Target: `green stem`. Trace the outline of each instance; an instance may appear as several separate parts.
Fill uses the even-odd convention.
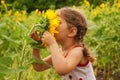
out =
[[[27,44],[27,41],[25,39],[24,44],[22,49],[22,53],[21,58],[19,64],[19,66],[22,66],[23,64],[24,57],[25,53],[25,49]],[[20,80],[21,78],[22,72],[19,72],[18,75],[17,80]]]
[[[35,26],[34,24],[30,30],[27,35],[29,36],[34,28],[34,27],[41,26],[43,25],[41,24],[35,24]]]
[[[34,26],[32,26],[32,28],[30,30],[27,35],[29,36],[34,28]]]

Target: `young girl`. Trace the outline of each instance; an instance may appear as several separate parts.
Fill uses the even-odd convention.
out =
[[[57,11],[58,18],[60,19],[60,24],[58,28],[57,27],[58,34],[55,34],[55,39],[48,31],[44,32],[41,38],[42,42],[45,42],[47,45],[49,49],[51,54],[47,57],[43,59],[46,62],[52,66],[55,70],[62,78],[62,80],[96,80],[94,74],[92,66],[91,62],[92,63],[95,59],[90,54],[88,50],[83,43],[83,39],[86,33],[87,29],[87,23],[85,18],[82,14],[77,11],[70,8],[64,7],[66,8],[62,8]],[[33,64],[33,68],[37,71],[42,71],[47,69],[51,67],[49,67],[43,64],[37,63],[35,64]],[[41,57],[39,54],[39,49],[37,49],[33,48],[33,56],[37,57],[37,58],[41,59]],[[37,33],[33,33],[32,36],[33,39],[35,40],[39,40],[37,35],[35,34]],[[60,44],[62,48],[59,48],[58,44],[56,43],[58,43]]]

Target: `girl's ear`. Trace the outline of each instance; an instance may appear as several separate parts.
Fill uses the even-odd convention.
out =
[[[71,27],[70,30],[70,34],[69,32],[68,37],[74,37],[77,33],[77,28],[75,27]]]

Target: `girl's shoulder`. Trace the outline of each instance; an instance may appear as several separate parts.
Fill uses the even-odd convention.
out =
[[[70,55],[79,56],[83,56],[83,47],[79,45],[74,46],[71,50],[70,50],[66,53],[65,57],[69,56]]]
[[[70,51],[69,49],[69,52],[73,52],[77,53],[82,52],[82,51],[84,47],[84,46],[77,44],[79,45],[74,45],[71,49]]]

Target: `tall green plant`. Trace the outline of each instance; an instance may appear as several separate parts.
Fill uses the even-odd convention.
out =
[[[100,9],[101,11],[99,12],[101,13],[96,16],[91,18],[94,23],[90,28],[89,26],[89,31],[87,36],[86,38],[86,42],[88,43],[92,50],[94,50],[97,55],[97,67],[98,69],[102,69],[104,75],[103,75],[105,79],[109,79],[112,78],[113,80],[113,76],[114,76],[119,73],[120,73],[120,45],[119,46],[120,40],[120,12],[118,7],[114,6],[113,6],[110,8],[106,7],[111,11],[106,12],[102,12],[102,10]]]

